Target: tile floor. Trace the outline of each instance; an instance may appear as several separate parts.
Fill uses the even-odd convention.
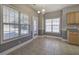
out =
[[[78,55],[79,53],[79,46],[72,45],[65,42],[57,38],[51,37],[53,38],[49,37],[39,37],[35,39],[30,43],[14,51],[8,54],[11,55]]]

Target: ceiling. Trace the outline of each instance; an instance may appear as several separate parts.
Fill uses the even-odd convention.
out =
[[[31,4],[30,6],[37,11],[39,10],[40,11],[43,9],[47,10],[45,12],[45,13],[50,12],[52,12],[63,9],[64,8],[70,6],[72,6],[72,4]]]

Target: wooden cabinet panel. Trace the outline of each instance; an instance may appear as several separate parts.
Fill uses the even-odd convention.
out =
[[[74,21],[75,17],[75,13],[73,11],[72,13],[68,13],[67,16],[67,24],[74,24],[75,20]]]
[[[70,23],[72,24],[76,21],[74,19],[76,18],[74,17],[75,15],[74,11],[73,13],[70,13]]]
[[[77,32],[69,32],[69,43],[75,44],[79,45],[79,33]]]
[[[75,18],[76,24],[79,24],[79,12],[76,12],[75,14]]]

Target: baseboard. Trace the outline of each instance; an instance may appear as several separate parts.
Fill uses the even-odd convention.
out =
[[[23,46],[29,43],[34,39],[38,37],[39,36],[35,36],[35,37],[23,43],[11,48],[7,50],[2,52],[1,54],[0,52],[0,55],[6,55],[15,50],[22,47]]]
[[[43,37],[47,37],[45,36],[49,37],[54,38],[62,39],[60,40],[67,42],[67,39],[63,39],[62,37],[53,36],[47,35],[43,35]],[[41,36],[40,35],[40,37],[41,37]]]

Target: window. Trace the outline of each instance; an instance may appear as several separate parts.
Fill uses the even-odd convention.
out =
[[[3,34],[4,38],[3,36],[4,40],[16,37],[17,35],[18,37],[18,11],[15,10],[11,8],[3,6],[3,27],[4,31],[3,29]]]
[[[37,22],[38,21],[34,20],[34,31],[36,34],[37,30]]]
[[[21,24],[21,35],[29,34],[29,23],[28,16],[24,14],[21,13],[20,26]]]
[[[28,16],[22,13],[20,13],[16,10],[12,8],[6,7],[8,6],[3,6],[3,40],[5,40],[17,37],[23,35],[29,34],[29,23]],[[20,16],[20,20],[19,18]],[[20,15],[19,16],[19,14],[20,14]]]
[[[38,25],[38,21],[37,17],[33,16],[33,30],[34,34],[37,34],[38,28],[37,29]]]
[[[59,33],[60,31],[60,18],[56,18],[54,19],[46,19],[45,24],[45,30],[46,32],[50,32]]]
[[[51,31],[52,26],[51,28],[52,24],[51,22],[53,21],[51,19],[47,19],[46,22],[46,32],[51,32],[52,30]]]
[[[3,27],[4,27],[3,33],[4,31],[3,35],[4,37],[3,36],[4,40],[7,39],[9,39],[9,25],[5,25],[4,23]]]
[[[60,32],[60,27],[59,29],[60,25],[60,18],[57,18],[52,20],[53,32],[58,33]]]

